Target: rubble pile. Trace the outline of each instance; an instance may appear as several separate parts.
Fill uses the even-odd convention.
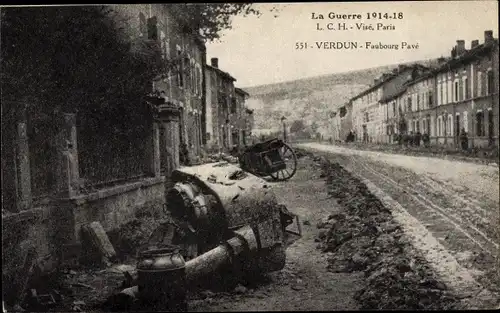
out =
[[[154,216],[144,216],[135,219],[123,225],[119,228],[108,233],[110,240],[117,251],[121,259],[130,256],[135,256],[139,250],[147,245],[154,230],[162,223],[166,221],[165,219]]]
[[[410,244],[403,234],[403,230],[393,220],[390,212],[368,189],[358,178],[354,177],[337,163],[330,164],[327,162],[323,164],[323,169],[330,195],[335,198],[343,209],[340,213],[332,214],[320,221],[317,226],[320,230],[316,239],[322,252],[329,253],[328,263],[328,269],[333,272],[348,272],[363,271],[367,281],[364,287],[358,291],[355,297],[360,303],[362,309],[449,309],[454,307],[458,301],[436,277],[425,261]]]

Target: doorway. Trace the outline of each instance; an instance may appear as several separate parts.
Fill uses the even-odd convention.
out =
[[[455,119],[455,132],[456,144],[460,143],[459,142],[460,130],[460,115],[458,114],[456,114]]]
[[[494,127],[493,112],[494,111],[490,110],[488,112],[488,134],[489,144],[490,146],[493,145],[494,139]]]

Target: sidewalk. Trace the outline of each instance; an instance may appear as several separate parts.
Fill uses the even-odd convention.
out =
[[[421,156],[441,158],[443,159],[460,161],[498,166],[499,162],[499,154],[498,149],[480,150],[476,151],[475,153],[471,151],[464,151],[449,147],[444,147],[432,146],[428,148],[423,146],[417,147],[410,147],[400,146],[396,144],[382,144],[353,142],[349,143],[341,142],[337,142],[331,143],[327,141],[310,141],[328,145],[332,145],[354,149],[388,153],[415,156]]]

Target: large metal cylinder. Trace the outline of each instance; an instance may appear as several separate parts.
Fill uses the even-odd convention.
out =
[[[137,263],[138,281],[138,292],[141,299],[150,307],[158,310],[179,311],[187,311],[186,292],[185,262],[182,256],[178,251],[176,247],[167,247],[161,249],[149,250],[141,252]]]
[[[273,209],[279,204],[267,181],[250,173],[243,171],[238,167],[225,162],[220,163],[212,163],[178,169],[172,173],[172,178],[176,185],[167,195],[167,202],[174,215],[182,215],[184,210],[185,217],[195,218],[200,221],[206,220],[210,217],[212,222],[217,221],[226,225],[232,230],[269,217]],[[208,200],[208,196],[214,197]]]

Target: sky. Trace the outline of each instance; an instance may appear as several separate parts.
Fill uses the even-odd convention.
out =
[[[498,39],[498,1],[457,1],[357,2],[263,3],[253,4],[263,13],[260,17],[252,16],[233,16],[232,29],[223,33],[222,41],[207,44],[207,60],[217,56],[220,69],[228,72],[237,79],[236,86],[247,87],[293,80],[302,78],[361,69],[404,62],[409,62],[449,55],[457,40],[465,40],[465,45],[468,50],[471,41],[476,39],[484,43],[484,30],[492,30],[494,37]],[[350,42],[357,42],[359,49],[329,49],[317,48],[317,42]],[[357,30],[359,23],[372,24],[376,29],[378,23],[388,26],[392,25],[395,29],[387,30]],[[380,43],[388,45],[397,44],[399,49],[365,49],[367,40],[374,45]],[[329,19],[329,13],[340,14],[361,14],[361,19]],[[394,19],[367,19],[366,15],[372,13],[387,13]],[[326,30],[328,22],[337,27],[338,22],[347,24],[347,30]],[[401,45],[404,40],[415,49],[402,49]],[[308,49],[296,49],[299,42],[307,43]],[[278,16],[268,10],[274,6],[279,8]],[[325,19],[312,19],[313,12],[317,18],[321,13]],[[397,18],[399,12],[403,13],[401,19]],[[317,22],[323,30],[317,30]]]

